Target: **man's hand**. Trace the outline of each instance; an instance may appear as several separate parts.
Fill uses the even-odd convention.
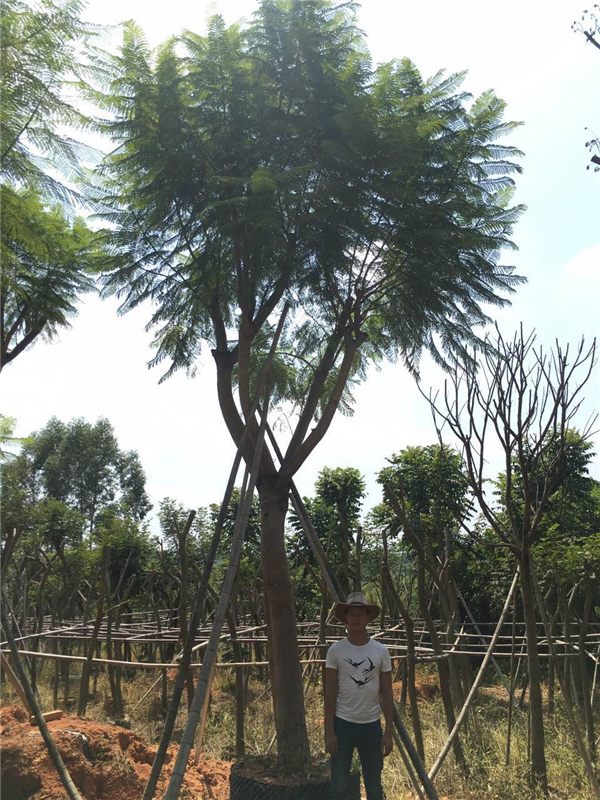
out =
[[[327,753],[333,756],[338,755],[338,744],[337,737],[334,731],[326,731],[325,736],[325,749]]]
[[[383,756],[386,757],[392,752],[393,746],[393,740],[392,731],[386,730],[383,736],[382,741],[382,746]]]

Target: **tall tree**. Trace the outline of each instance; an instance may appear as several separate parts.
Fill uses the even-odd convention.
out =
[[[18,476],[18,484],[26,490],[29,505],[51,499],[76,511],[87,523],[88,530],[93,531],[98,513],[104,509],[111,508],[122,516],[138,521],[144,518],[151,507],[145,488],[145,477],[137,453],[120,449],[112,427],[107,419],[100,419],[93,425],[82,419],[75,419],[67,424],[53,417],[41,430],[33,434],[23,448],[22,452],[6,469]]]
[[[596,342],[585,348],[583,339],[573,353],[557,344],[548,354],[536,344],[535,334],[525,335],[522,328],[511,340],[504,339],[500,333],[450,374],[441,402],[431,399],[441,437],[441,425],[446,425],[462,446],[469,483],[484,516],[500,544],[513,552],[518,562],[525,628],[530,694],[531,733],[531,780],[544,794],[548,794],[539,651],[536,612],[536,586],[532,548],[540,541],[551,498],[565,479],[569,432],[581,403],[582,390],[595,363]],[[490,439],[494,439],[504,455],[505,472],[500,506],[486,494],[486,460]],[[592,785],[597,783],[585,745],[579,736],[574,716],[570,721]],[[582,434],[583,441],[590,437],[590,426]]]
[[[68,125],[72,130],[90,123],[65,92],[68,81],[73,79],[82,55],[81,46],[93,33],[90,27],[81,22],[80,15],[85,3],[80,0],[42,0],[34,5],[20,0],[4,0],[0,16],[1,32],[0,55],[2,92],[0,170],[1,179],[15,186],[26,186],[47,198],[69,203],[78,198],[78,194],[56,177],[56,170],[68,180],[81,176],[80,159],[93,153],[91,148],[65,134],[63,126]]]
[[[104,126],[117,148],[103,166],[90,193],[116,227],[111,242],[120,265],[106,281],[106,294],[117,293],[127,311],[149,298],[157,305],[149,323],[157,328],[155,365],[169,359],[168,375],[178,368],[193,369],[204,342],[211,348],[216,368],[217,391],[224,420],[234,441],[240,442],[245,422],[251,423],[244,458],[251,464],[258,423],[250,414],[257,367],[264,359],[274,315],[286,300],[293,308],[274,366],[275,396],[295,403],[294,429],[279,466],[268,448],[263,449],[257,486],[262,510],[262,565],[272,659],[273,694],[279,759],[285,770],[303,771],[309,755],[295,624],[294,600],[284,541],[290,481],[326,433],[351,381],[361,378],[371,358],[399,356],[413,373],[425,348],[441,363],[474,340],[474,327],[489,320],[481,304],[504,305],[521,278],[499,261],[521,209],[510,205],[517,150],[495,141],[516,127],[502,120],[505,104],[488,91],[474,101],[458,89],[464,74],[423,78],[410,60],[394,61],[373,69],[351,5],[336,6],[328,0],[263,0],[250,26],[226,28],[221,17],[212,18],[207,37],[185,32],[178,43],[169,40],[153,55],[136,25],[126,25],[121,53],[103,58],[102,67],[112,78],[110,91],[90,90],[87,95],[115,117]]]
[[[350,467],[346,468],[324,468],[317,477],[315,504],[321,504],[327,511],[328,521],[327,538],[339,552],[339,561],[341,569],[341,585],[346,593],[362,587],[356,585],[358,560],[360,556],[360,513],[363,499],[365,495],[365,483],[358,469]]]
[[[469,516],[471,509],[471,495],[461,455],[445,445],[431,445],[423,447],[409,447],[388,459],[390,465],[379,472],[378,481],[385,486],[385,500],[397,515],[396,530],[400,529],[416,555],[417,588],[420,613],[428,630],[434,650],[439,656],[442,651],[442,635],[435,628],[430,610],[430,600],[426,587],[426,571],[432,579],[440,612],[446,626],[447,643],[454,640],[456,622],[461,618],[457,594],[454,586],[452,567],[454,546],[461,523]],[[453,701],[460,707],[471,685],[470,663],[467,659],[453,655],[438,661],[440,688],[449,731],[453,729],[456,722]],[[465,759],[458,736],[454,742],[454,752],[459,764],[464,767]]]
[[[5,0],[0,15],[0,86],[2,98],[0,117],[1,241],[0,370],[19,355],[39,337],[51,338],[59,328],[68,326],[79,295],[94,288],[93,273],[105,263],[100,235],[89,230],[81,218],[68,219],[64,210],[82,199],[72,187],[83,172],[81,162],[94,158],[94,151],[65,132],[65,128],[80,128],[90,123],[69,98],[67,88],[82,60],[82,45],[94,32],[79,19],[83,4],[80,0],[43,0],[35,5],[15,0]]]

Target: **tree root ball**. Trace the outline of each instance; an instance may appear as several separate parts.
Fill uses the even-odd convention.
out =
[[[238,761],[232,766],[230,774],[230,800],[329,800],[330,790],[329,762],[318,762],[313,764],[306,775],[283,775],[277,767],[275,759],[265,756],[258,756]],[[348,800],[360,800],[360,773],[354,771],[351,775],[348,793]]]

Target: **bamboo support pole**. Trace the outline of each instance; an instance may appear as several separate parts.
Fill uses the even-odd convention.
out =
[[[27,710],[30,716],[33,714],[33,710],[30,704],[26,694],[23,689],[3,652],[0,655],[2,668],[13,687],[16,693]]]
[[[458,585],[455,582],[454,585],[457,595],[467,614],[470,620],[482,643],[485,644],[484,637],[478,624],[475,620]],[[510,701],[515,704],[514,696],[511,692],[510,688],[495,658],[492,656],[492,664],[497,675],[509,695]]]
[[[510,671],[510,682],[509,703],[507,725],[507,732],[505,766],[508,767],[510,763],[510,755],[512,731],[512,723],[514,703],[513,700],[516,677],[515,665],[516,643],[516,625],[517,603],[516,592],[513,596],[512,631]]]
[[[428,800],[440,800],[433,783],[428,775],[424,765],[417,752],[410,736],[407,731],[394,703],[393,715],[394,727],[395,725],[394,737],[400,753],[405,749],[410,760],[414,767],[425,794]],[[413,783],[418,794],[421,790],[418,781],[413,779]],[[409,772],[409,777],[414,778],[413,773]]]
[[[555,660],[557,675],[561,689],[566,713],[569,720],[577,747],[583,760],[590,787],[596,798],[600,798],[600,787],[590,755],[584,741],[575,716],[573,706],[567,692],[566,678]],[[556,659],[556,646],[552,637],[544,600],[538,584],[536,571],[531,563],[531,572],[534,589],[552,657]]]
[[[218,637],[216,643],[214,657],[210,668],[207,672],[207,683],[205,687],[198,728],[195,738],[194,766],[198,764],[207,720],[211,689],[214,676],[218,647],[222,637]],[[242,542],[247,522],[247,515],[245,520],[242,519],[245,512],[246,505],[248,505],[248,514],[251,504],[251,496],[247,498],[250,474],[248,468],[246,468],[242,486],[236,519],[236,526],[243,525],[244,529],[240,534]],[[232,595],[237,574],[237,563],[234,573],[230,558],[230,564],[233,574],[229,596],[230,601]],[[219,624],[223,625],[229,613],[229,603],[223,602],[224,618]],[[219,604],[221,603],[224,589],[222,588]],[[259,462],[255,457],[257,467]],[[241,542],[239,548],[241,555]],[[239,553],[237,560],[239,565]]]
[[[127,644],[176,644],[180,637],[179,629],[174,627],[167,631],[159,631],[155,628],[141,633],[130,634],[126,625],[121,624],[120,628],[111,630],[112,641]],[[447,654],[462,654],[476,657],[485,655],[491,636],[485,633],[481,636],[459,632],[454,633],[455,641],[451,646],[448,642],[440,643]],[[92,634],[92,624],[87,624],[15,637],[15,643],[35,638],[46,638],[52,641],[89,642]],[[390,628],[370,632],[371,638],[375,637],[391,648],[406,650],[406,637],[401,625],[395,625]],[[494,658],[510,657],[512,636],[500,634],[494,654]],[[265,624],[253,627],[240,628],[238,639],[240,643],[268,642],[267,637],[245,636],[251,632],[265,628]],[[589,650],[598,648],[597,634],[589,632],[585,637],[586,646],[584,650],[586,657],[595,663],[599,657]],[[564,638],[554,637],[555,644],[570,648],[569,657],[577,657],[581,647],[573,641],[569,644]],[[193,652],[199,652],[207,646],[210,628],[196,634],[195,639],[207,637],[193,646]],[[314,634],[306,635],[298,634],[298,642],[314,644]],[[103,619],[98,634],[99,640],[105,641],[107,627]],[[480,643],[474,642],[458,645],[456,639],[464,640],[473,638],[480,639]],[[538,647],[548,647],[547,637],[542,636],[538,638]],[[424,632],[415,625],[415,635],[419,636],[421,641],[425,641]],[[426,645],[416,648],[425,653],[432,653],[432,648]],[[328,643],[344,637],[337,634],[327,636]],[[525,637],[516,634],[515,639],[517,645],[525,643]],[[317,629],[318,622],[306,623]],[[341,628],[328,622],[328,628]],[[6,648],[7,641],[2,641],[0,647]],[[223,634],[223,642],[229,638],[229,634]],[[548,657],[549,653],[541,653],[541,657]],[[23,649],[23,653],[36,652]],[[320,642],[319,647],[328,646]],[[562,657],[565,653],[558,653],[558,657]]]
[[[85,715],[88,700],[89,690],[89,682],[96,645],[101,625],[106,584],[105,581],[105,574],[108,569],[110,550],[108,546],[104,546],[102,554],[102,565],[100,571],[100,584],[97,608],[96,619],[88,648],[88,652],[83,667],[80,685],[77,714],[80,717]]]
[[[491,659],[494,646],[496,642],[493,636],[490,645],[467,697],[457,718],[454,726],[436,760],[429,772],[429,779],[434,780],[440,769],[467,715],[469,708],[475,697],[484,675],[487,666]],[[516,571],[511,586],[503,607],[500,618],[495,632],[499,634],[513,597],[517,585],[519,572]]]
[[[590,697],[590,702],[593,708],[595,691],[597,680],[598,666],[600,662],[600,644],[598,647],[596,662],[594,667],[593,678]]]
[[[176,760],[165,796],[165,800],[177,800],[180,792],[190,752],[194,744],[195,734],[209,689],[222,628],[237,572],[246,527],[250,511],[260,463],[266,424],[266,415],[262,415],[255,445],[253,459],[243,503],[238,506],[238,514],[232,539],[229,562],[220,597],[213,621],[213,626],[200,673]],[[268,382],[265,391],[265,408],[268,408],[270,390]],[[280,324],[280,331],[283,321],[283,315]]]
[[[176,667],[178,663],[170,662],[151,662],[115,660],[94,657],[91,664],[104,666],[123,667],[152,671],[153,670],[163,670]],[[17,650],[19,654],[28,657],[70,663],[76,662],[83,663],[87,662],[87,657],[74,655],[49,653],[34,651]],[[269,665],[268,661],[226,661],[214,663],[216,668],[247,667],[264,667]],[[304,665],[325,664],[325,658],[300,659],[300,664]],[[392,661],[400,661],[405,659],[407,655],[391,655]],[[190,669],[197,670],[201,669],[203,663],[191,663]],[[9,655],[9,650],[0,651],[4,655]],[[152,690],[157,685],[155,683],[148,691]]]
[[[400,739],[398,732],[394,729],[393,733],[393,737],[408,775],[411,783],[417,794],[418,800],[427,800],[419,783],[419,780],[413,769],[410,759]]]
[[[9,620],[6,613],[4,597],[2,597],[1,610],[1,622],[5,632],[16,672],[16,676],[22,687],[28,702],[52,761],[66,790],[70,800],[83,800],[66,767],[51,735],[39,705],[34,694],[23,666],[13,638]]]

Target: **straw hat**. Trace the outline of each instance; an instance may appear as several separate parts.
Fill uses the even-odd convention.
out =
[[[369,604],[365,595],[361,592],[356,591],[349,594],[345,603],[340,602],[335,605],[334,612],[335,616],[342,622],[346,622],[346,614],[349,608],[353,606],[361,606],[366,608],[371,621],[380,614],[380,606],[373,604]]]

